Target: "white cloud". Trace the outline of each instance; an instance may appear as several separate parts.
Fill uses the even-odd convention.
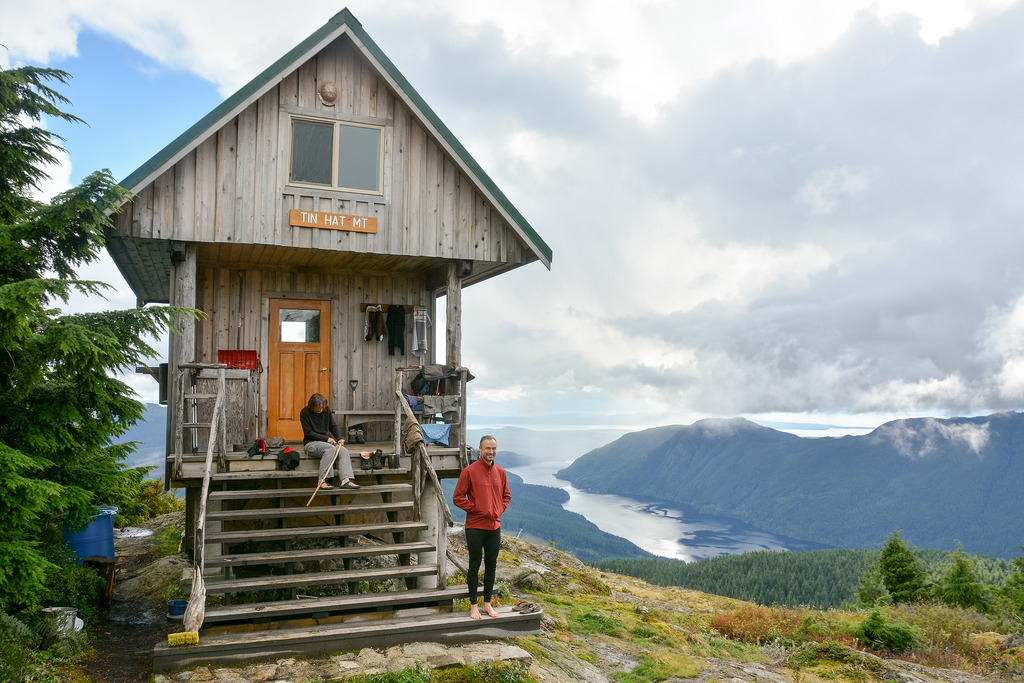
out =
[[[1024,295],[1021,295],[1004,308],[992,309],[978,334],[979,357],[993,368],[993,375],[996,392],[1007,401],[1024,402]]]
[[[812,214],[823,215],[833,213],[840,202],[861,195],[871,187],[871,171],[864,169],[856,169],[845,165],[815,171],[798,189],[795,199],[798,203],[806,205]]]
[[[949,445],[965,447],[976,456],[981,457],[983,448],[988,444],[990,424],[986,422],[979,424],[968,423],[956,424],[945,423],[931,418],[925,418],[920,420],[888,423],[878,428],[871,437],[876,442],[888,441],[906,458],[923,458],[938,450],[947,451]]]
[[[1020,408],[1024,399],[1024,305],[1013,294],[1022,290],[1022,154],[1020,90],[1022,4],[960,0],[866,0],[758,2],[525,0],[514,5],[463,0],[398,0],[350,6],[369,32],[556,252],[552,272],[535,265],[465,290],[464,359],[475,373],[474,400],[539,412],[581,405],[593,410],[687,416],[804,412],[908,413]],[[72,54],[78,25],[124,39],[166,67],[200,74],[228,94],[314,30],[336,10],[315,2],[181,3],[83,0],[45,4],[49,33],[11,52],[20,61],[32,54]],[[0,17],[18,35],[33,35],[30,13]]]

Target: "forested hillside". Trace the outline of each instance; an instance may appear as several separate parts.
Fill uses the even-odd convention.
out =
[[[701,421],[690,426],[662,427],[629,434],[580,458],[557,475],[586,490],[689,505],[705,513],[737,518],[771,532],[837,547],[878,548],[893,529],[901,529],[905,538],[915,546],[952,549],[958,539],[966,551],[1011,558],[1024,540],[1024,517],[1019,509],[1024,496],[1024,415],[1018,412],[972,418],[903,420],[887,423],[867,435],[836,438],[803,438],[764,427],[742,419]]]
[[[865,568],[878,557],[878,550],[831,549],[799,552],[762,551],[712,558],[690,563],[662,558],[605,559],[590,563],[598,568],[636,577],[656,585],[679,587],[756,602],[762,605],[808,606],[818,608],[840,608],[845,604],[854,604],[859,579]],[[971,559],[979,581],[990,586],[1001,585],[1011,573],[1012,567],[1007,560],[974,554]],[[932,581],[943,575],[952,564],[952,553],[935,550],[914,551]]]

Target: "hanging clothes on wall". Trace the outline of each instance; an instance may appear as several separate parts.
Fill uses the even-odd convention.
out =
[[[386,319],[386,325],[388,340],[388,349],[389,355],[395,355],[395,349],[397,348],[401,354],[405,355],[405,307],[401,305],[390,305],[387,310]]]
[[[428,328],[431,324],[426,307],[418,306],[414,308],[413,319],[413,344],[412,353],[419,357],[423,356],[427,353],[428,347]]]
[[[365,311],[364,336],[364,341],[382,341],[386,332],[386,330],[382,305],[367,305]]]

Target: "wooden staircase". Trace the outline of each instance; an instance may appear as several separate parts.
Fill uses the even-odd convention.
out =
[[[438,552],[435,529],[418,517],[409,468],[355,470],[360,489],[322,492],[306,507],[316,485],[315,463],[305,458],[297,471],[222,472],[211,475],[207,500],[204,585],[208,597],[198,644],[170,647],[163,641],[154,649],[154,673],[203,664],[310,655],[369,647],[377,648],[415,641],[460,642],[540,632],[541,613],[522,615],[505,608],[499,617],[472,621],[464,611],[453,612],[453,601],[468,596],[467,586],[447,586],[444,551]]]

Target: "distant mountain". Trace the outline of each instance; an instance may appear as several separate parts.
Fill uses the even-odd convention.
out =
[[[166,451],[166,407],[158,404],[145,404],[143,415],[137,423],[131,427],[126,434],[115,441],[121,443],[132,441],[138,442],[137,451],[127,459],[127,466],[132,467],[144,466],[154,468],[150,470],[150,478],[162,478],[164,473],[162,468]]]
[[[804,438],[763,427],[743,419],[704,420],[689,426],[661,427],[628,434],[579,458],[556,476],[588,491],[689,505],[704,513],[737,518],[774,533],[845,548],[879,548],[893,530],[900,529],[906,542],[921,547],[951,549],[959,539],[965,550],[1006,558],[1016,556],[1024,539],[1024,413],[1002,413],[985,417],[944,419],[921,418],[889,422],[863,436]]]

